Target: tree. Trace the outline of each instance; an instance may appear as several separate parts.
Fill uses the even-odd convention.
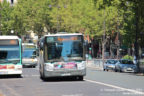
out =
[[[12,27],[11,26],[13,22],[12,18],[11,20],[12,15],[11,14],[13,9],[11,8],[10,4],[5,1],[7,0],[4,0],[3,3],[0,3],[1,12],[0,10],[1,18],[1,23],[0,21],[1,25],[0,23],[1,27],[2,34],[10,34],[10,30],[12,30]]]

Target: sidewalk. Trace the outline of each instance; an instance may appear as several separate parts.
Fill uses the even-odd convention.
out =
[[[103,63],[101,59],[94,59],[90,60],[87,60],[86,62],[86,66],[90,68],[92,68],[98,70],[103,70]]]

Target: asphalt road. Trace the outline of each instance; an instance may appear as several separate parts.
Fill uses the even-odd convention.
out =
[[[22,78],[12,77],[13,76],[5,77],[0,77],[0,96],[144,96],[144,85],[143,80],[144,82],[144,76],[136,76],[135,74],[125,73],[105,72],[96,70],[96,69],[87,68],[87,74],[84,79],[84,81],[79,81],[73,80],[70,78],[63,78],[65,79],[59,78],[52,79],[50,80],[45,82],[40,79],[39,77],[39,73],[38,68],[24,68]]]

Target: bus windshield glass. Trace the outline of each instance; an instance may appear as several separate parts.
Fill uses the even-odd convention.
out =
[[[20,61],[20,57],[19,46],[10,45],[4,46],[0,45],[0,63],[19,63]]]
[[[36,58],[36,51],[34,50],[24,50],[22,56],[24,58]]]
[[[70,36],[50,36],[46,38],[46,43],[45,48],[46,52],[45,54],[45,58],[46,62],[48,60],[64,60],[64,61],[77,59],[81,60],[79,59],[83,59],[83,37],[80,35],[74,35]]]

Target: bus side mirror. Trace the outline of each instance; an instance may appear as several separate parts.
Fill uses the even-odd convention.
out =
[[[40,50],[43,50],[43,42],[41,42],[40,45]]]
[[[36,51],[36,55],[39,56],[39,49],[37,47]]]

